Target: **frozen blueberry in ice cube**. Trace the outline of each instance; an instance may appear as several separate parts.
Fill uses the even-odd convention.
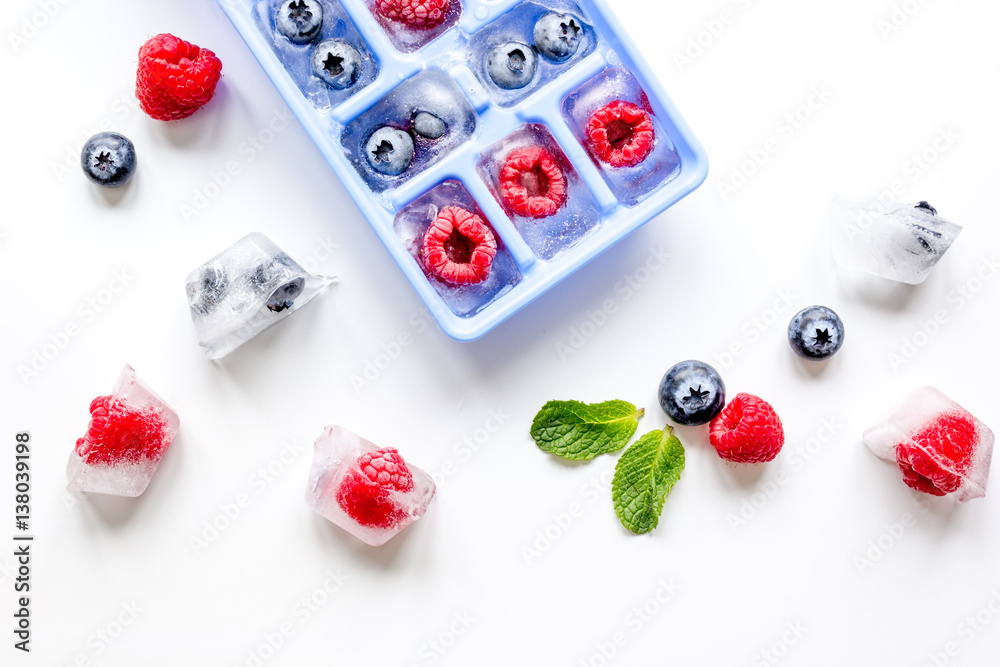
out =
[[[507,90],[519,89],[528,85],[534,77],[536,69],[536,56],[534,50],[529,46],[520,42],[512,41],[496,46],[488,52],[486,63],[486,70],[489,76],[498,87]]]
[[[416,134],[427,139],[437,139],[443,136],[447,130],[447,124],[439,117],[429,112],[423,111],[419,111],[414,115],[413,122],[413,129]]]
[[[371,168],[383,174],[390,175],[398,175],[404,172],[411,164],[414,154],[414,145],[412,137],[406,132],[396,128],[386,126],[378,129],[368,138],[365,149],[367,161]]]
[[[343,90],[352,87],[360,76],[363,68],[363,63],[361,55],[355,47],[340,39],[329,39],[321,42],[313,49],[311,57],[311,65],[313,73],[328,85],[337,90]]]
[[[222,266],[209,264],[203,267],[199,276],[185,285],[191,310],[203,314],[213,309],[221,300],[229,284],[227,274]]]
[[[306,44],[314,40],[320,33],[323,23],[323,11],[322,4],[316,0],[286,0],[278,8],[275,18],[275,25],[278,32],[286,37],[295,44]]]
[[[81,153],[81,166],[88,179],[99,186],[107,188],[117,188],[127,183],[134,174],[136,165],[136,156],[133,143],[123,135],[113,132],[102,132],[90,138],[85,144]]]
[[[572,57],[578,50],[583,32],[583,23],[574,15],[555,12],[548,12],[540,17],[535,24],[533,32],[534,45],[541,56],[551,61],[558,63],[564,62]]]
[[[284,279],[294,275],[294,263],[288,255],[280,254],[275,257],[263,260],[255,267],[250,276],[251,283],[256,289],[270,294],[265,304],[268,310],[279,313],[293,306],[296,298],[305,290],[305,279],[301,276],[295,276],[285,282]]]

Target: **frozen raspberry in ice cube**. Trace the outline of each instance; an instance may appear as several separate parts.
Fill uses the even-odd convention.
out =
[[[960,502],[985,495],[994,440],[992,431],[958,404],[933,387],[923,387],[909,394],[885,421],[865,431],[863,441],[879,457],[897,464],[907,485],[919,491],[937,496],[953,495]]]
[[[477,215],[467,209],[457,206],[449,206],[440,211],[428,227],[423,239],[421,255],[428,270],[442,280],[455,284],[473,284],[483,282],[489,275],[497,249],[496,240],[490,227]]]
[[[586,135],[592,150],[598,159],[614,167],[631,167],[643,162],[653,149],[655,136],[655,130],[649,113],[637,105],[627,101],[617,100],[602,107],[592,114],[586,127]]]
[[[424,514],[435,492],[434,482],[426,472],[408,464],[395,448],[379,448],[369,441],[339,426],[328,426],[314,445],[314,455],[306,495],[307,501],[314,511],[368,544],[375,546],[383,544],[401,530]]]
[[[499,172],[500,191],[505,203],[518,215],[537,219],[554,215],[566,201],[566,179],[561,168],[553,155],[541,147],[534,146],[517,149],[510,153]]]
[[[179,420],[175,412],[140,380],[130,366],[126,365],[111,395],[97,397],[90,404],[91,419],[86,434],[76,442],[67,467],[69,491],[84,491],[133,497],[141,494],[150,481],[179,427]]]
[[[451,0],[376,0],[376,12],[387,19],[405,24],[415,29],[428,29],[436,27],[444,21],[450,8]]]

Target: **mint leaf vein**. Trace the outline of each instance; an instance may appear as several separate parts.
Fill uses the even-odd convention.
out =
[[[669,426],[662,430],[654,430],[644,435],[627,449],[617,463],[612,484],[612,496],[616,512],[623,525],[629,530],[637,534],[647,533],[657,526],[667,494],[680,478],[685,464],[684,448]]]

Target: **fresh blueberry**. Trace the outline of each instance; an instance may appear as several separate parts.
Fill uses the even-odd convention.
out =
[[[275,17],[275,24],[278,32],[286,37],[295,44],[305,44],[314,40],[320,33],[323,22],[323,11],[321,3],[316,0],[285,0],[280,6]]]
[[[410,166],[414,155],[414,143],[412,138],[407,132],[388,126],[384,126],[373,132],[366,143],[365,154],[369,164],[372,168],[380,173],[388,175],[397,175],[402,173]]]
[[[214,309],[221,300],[227,289],[229,284],[228,276],[221,265],[208,265],[203,270],[198,279],[187,284],[186,289],[191,310],[204,314]]]
[[[81,153],[81,166],[88,179],[100,186],[108,188],[117,188],[127,183],[135,172],[136,164],[136,156],[134,146],[131,141],[122,135],[112,132],[102,132],[91,137],[85,144]]]
[[[438,139],[446,133],[447,129],[446,123],[440,118],[426,111],[421,111],[415,114],[413,121],[413,129],[415,133],[425,138],[432,139]]]
[[[523,88],[529,84],[534,77],[536,66],[536,56],[534,50],[528,45],[518,42],[508,42],[495,47],[488,53],[486,63],[486,71],[495,84],[502,89],[511,90]]]
[[[313,73],[331,87],[337,90],[347,89],[353,85],[361,75],[363,64],[361,54],[355,47],[340,39],[329,39],[321,42],[314,47],[311,56],[311,65]]]
[[[535,24],[533,33],[534,45],[542,56],[551,61],[559,63],[567,60],[573,56],[578,50],[583,33],[583,23],[575,15],[549,12],[540,17]]]
[[[662,408],[671,419],[680,425],[695,426],[708,423],[720,413],[725,404],[725,386],[719,374],[712,366],[698,360],[687,360],[674,365],[666,372],[659,386],[659,401]]]
[[[788,328],[788,338],[791,348],[800,356],[809,360],[822,360],[828,358],[837,352],[843,343],[845,333],[843,324],[836,312],[824,306],[812,306],[802,310],[793,317]]]

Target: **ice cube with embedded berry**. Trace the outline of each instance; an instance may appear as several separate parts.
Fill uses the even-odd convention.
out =
[[[566,72],[597,49],[598,36],[578,5],[568,0],[550,0],[545,3],[523,2],[473,34],[468,41],[466,60],[488,95],[500,107],[510,107],[516,105]]]
[[[394,221],[394,228],[398,237],[445,304],[458,316],[467,317],[479,312],[508,292],[522,280],[522,274],[503,242],[472,196],[459,181],[448,180],[435,187],[400,210]]]
[[[598,227],[601,218],[598,204],[549,130],[542,124],[525,124],[500,141],[484,149],[477,163],[477,170],[532,251],[541,259],[550,260],[572,247]]]
[[[314,454],[306,492],[307,503],[318,514],[370,545],[375,546],[383,544],[425,513],[435,493],[435,485],[429,474],[407,462],[396,448],[379,446],[339,425],[329,425],[314,444]]]
[[[226,355],[265,329],[301,307],[332,282],[333,278],[310,274],[263,234],[254,232],[244,237],[222,252],[189,273],[185,282],[189,308],[199,341],[211,359]]]
[[[73,492],[81,491],[131,497],[143,494],[179,428],[179,419],[176,413],[138,377],[131,366],[125,365],[110,395],[97,396],[90,404],[90,421],[85,435],[77,440],[67,465],[68,491]]]
[[[423,47],[454,26],[460,19],[462,12],[462,2],[458,0],[367,0],[366,4],[393,46],[402,53],[411,53]]]
[[[861,271],[883,278],[907,284],[921,284],[961,233],[962,227],[941,217],[935,208],[926,202],[915,204],[892,203],[884,204],[880,199],[851,197],[835,195],[827,213],[827,225],[832,236],[832,247],[835,260],[845,268]]]
[[[402,83],[366,111],[346,125],[341,134],[341,147],[345,155],[366,184],[377,194],[399,185],[442,159],[459,146],[471,139],[477,124],[477,114],[462,91],[447,72],[437,69],[427,69]]]
[[[913,489],[936,496],[950,496],[960,502],[985,496],[995,436],[989,427],[935,387],[925,386],[912,392],[882,421],[864,432],[862,441],[880,458],[895,463],[903,474],[903,481]]]
[[[639,81],[624,66],[613,66],[601,72],[567,96],[562,107],[563,117],[598,169],[608,186],[619,201],[626,206],[634,206],[679,174],[681,165],[680,157],[667,130],[650,105],[649,100]]]
[[[338,105],[376,79],[379,71],[378,62],[354,24],[350,16],[336,0],[256,0],[252,12],[257,27],[284,67],[285,71],[302,93],[317,110],[324,111]]]

